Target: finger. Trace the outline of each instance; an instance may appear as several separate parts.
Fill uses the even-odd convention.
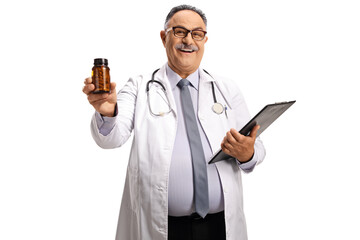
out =
[[[243,137],[245,137],[238,132],[238,131],[233,128],[232,129],[231,127],[230,132],[235,140],[238,142],[242,142],[243,141]]]
[[[111,82],[110,85],[110,91],[111,95],[115,95],[114,94],[116,95],[116,83],[115,82]]]
[[[88,84],[92,83],[92,79],[93,78],[89,77],[85,79],[84,84]]]
[[[224,147],[230,151],[233,149],[234,149],[234,145],[228,141],[227,137],[225,137],[222,144],[223,144]]]
[[[89,95],[93,90],[94,92],[95,86],[96,85],[89,83],[91,84],[86,84],[83,88],[83,92],[87,95]]]
[[[105,99],[102,99],[95,101],[89,103],[96,109],[101,108],[99,107],[108,101]]]
[[[221,148],[224,153],[229,154],[230,152],[230,150],[225,146],[224,141],[221,145]]]
[[[99,101],[106,101],[108,96],[110,95],[106,93],[102,94],[89,94],[88,96],[88,100],[91,104],[95,103]]]
[[[110,84],[110,88],[111,90],[115,90],[116,88],[116,83],[115,82],[111,82]]]
[[[253,130],[252,128],[251,132],[249,136],[252,138],[256,138],[257,133],[260,128],[260,125],[255,125],[257,126],[253,127]]]
[[[233,136],[231,132],[232,131],[228,131],[226,134],[226,138],[228,142],[232,144],[236,144],[237,142],[235,138]]]
[[[221,146],[224,147],[225,147],[225,143],[227,143],[226,136],[225,136],[221,143]]]
[[[221,150],[226,154],[229,155],[231,154],[229,150],[225,148]]]

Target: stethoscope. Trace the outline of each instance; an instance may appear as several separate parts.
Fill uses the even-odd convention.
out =
[[[164,86],[161,82],[154,79],[155,78],[155,74],[161,69],[157,69],[152,73],[152,77],[151,80],[148,81],[146,87],[146,91],[148,95],[148,100],[149,98],[150,83],[157,83],[160,87],[161,85],[162,90],[164,93],[167,99],[167,103],[169,108],[169,110],[164,112],[161,112],[157,114],[153,112],[151,106],[150,101],[148,101],[148,103],[150,111],[153,115],[159,116],[163,116],[166,114],[170,113],[172,110],[169,104],[169,100],[167,94],[167,92]],[[217,102],[215,91],[214,82],[211,82],[212,86],[212,91],[214,103],[212,107],[213,112],[217,114],[221,114],[225,111],[224,110],[226,111],[226,106],[222,105],[222,104]],[[212,77],[206,70],[203,71]]]

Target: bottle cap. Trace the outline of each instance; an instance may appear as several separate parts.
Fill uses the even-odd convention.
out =
[[[108,60],[104,58],[97,58],[95,59],[94,60],[94,65],[103,65],[108,66]]]

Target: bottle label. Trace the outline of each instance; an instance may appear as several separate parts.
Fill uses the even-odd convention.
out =
[[[103,67],[94,67],[93,71],[92,72],[92,80],[95,87],[94,93],[105,92],[109,92],[110,90],[110,79],[109,68]]]

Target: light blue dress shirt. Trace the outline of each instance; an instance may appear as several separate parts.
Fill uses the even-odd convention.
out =
[[[177,132],[174,145],[169,174],[169,186],[168,191],[169,207],[168,211],[170,216],[182,216],[189,215],[194,212],[194,199],[193,176],[191,153],[181,106],[180,93],[180,88],[176,85],[182,78],[177,74],[167,65],[166,69],[166,73],[171,86],[175,101],[178,116],[177,127]],[[222,211],[224,208],[224,203],[220,179],[216,169],[215,164],[207,164],[209,197],[209,213],[214,213]],[[193,103],[195,114],[198,121],[198,127],[204,152],[206,163],[210,160],[213,154],[209,142],[197,116],[198,102],[199,73],[198,70],[187,77],[191,84],[189,87],[190,92]]]

